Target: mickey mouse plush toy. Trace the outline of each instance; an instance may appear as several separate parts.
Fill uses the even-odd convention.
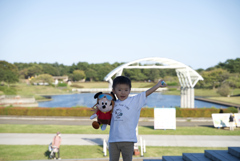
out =
[[[94,99],[98,98],[97,99],[97,103],[91,108],[96,112],[90,117],[91,120],[97,117],[97,121],[94,121],[92,124],[93,128],[98,129],[100,125],[101,126],[101,130],[105,130],[107,126],[107,124],[110,125],[111,120],[112,112],[114,105],[114,101],[116,101],[116,98],[113,92],[109,93],[105,93],[99,92],[94,95]],[[97,107],[96,109],[94,108],[95,106]]]

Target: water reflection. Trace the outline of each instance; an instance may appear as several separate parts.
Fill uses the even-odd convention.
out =
[[[52,101],[39,102],[39,107],[71,107],[80,106],[91,107],[96,103],[96,99],[94,99],[94,97],[95,93],[81,93],[81,94],[61,95],[53,95],[52,97]],[[177,95],[163,95],[158,92],[156,92],[147,97],[147,102],[146,107],[173,107],[177,106],[180,107],[180,101],[181,97]],[[208,108],[212,107],[221,108],[219,107],[226,108],[228,107],[226,106],[220,105],[212,103],[205,102],[197,100],[195,100],[195,107],[200,108],[204,107]]]

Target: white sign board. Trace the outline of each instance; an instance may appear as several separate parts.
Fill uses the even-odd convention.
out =
[[[234,113],[235,121],[237,126],[240,127],[240,113]]]
[[[229,127],[229,121],[230,113],[223,113],[219,114],[219,113],[217,114],[212,114],[212,116],[214,127]],[[240,126],[240,114],[238,113],[234,113],[235,122],[236,126]]]
[[[174,108],[154,108],[154,129],[176,129],[176,109]]]

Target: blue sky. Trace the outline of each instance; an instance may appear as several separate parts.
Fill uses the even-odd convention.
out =
[[[4,60],[11,63],[16,62],[23,62],[28,63],[32,62],[53,63],[57,62],[66,65],[71,65],[78,62],[99,63],[107,62],[111,63],[118,62],[127,62],[148,57],[162,57],[172,59],[183,63],[195,69],[201,68],[205,69],[212,66],[216,65],[220,62],[224,62],[228,59],[235,59],[240,56],[240,0],[168,0],[123,0],[119,1],[107,0],[0,0],[0,60]]]

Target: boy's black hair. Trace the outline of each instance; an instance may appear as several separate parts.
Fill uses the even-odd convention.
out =
[[[114,90],[117,84],[124,84],[129,85],[129,86],[131,90],[131,81],[128,77],[124,76],[120,76],[116,77],[113,81],[113,83],[112,87]]]

